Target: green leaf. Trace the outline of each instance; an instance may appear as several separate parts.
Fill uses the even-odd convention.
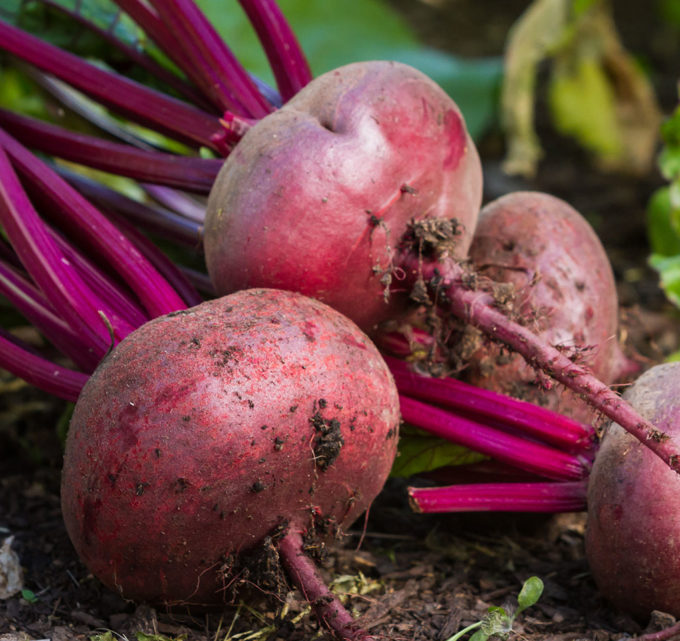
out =
[[[36,88],[35,84],[14,68],[1,68],[0,72],[2,75],[2,82],[0,82],[0,106],[22,112],[27,115],[39,118],[46,118],[47,114],[46,103],[41,94]]]
[[[4,8],[3,15],[11,22],[51,43],[83,56],[106,59],[111,57],[112,47],[95,34],[76,23],[67,15],[39,2],[28,3],[12,2],[10,7]],[[119,39],[128,45],[143,48],[146,37],[140,28],[110,0],[52,0],[59,6],[72,13],[79,15],[96,26],[108,30]]]
[[[512,630],[512,618],[508,616],[505,610],[501,607],[490,607],[487,614],[482,623],[481,630],[488,636],[498,635],[505,636]]]
[[[279,0],[278,4],[294,30],[309,61],[315,75],[351,62],[374,59],[391,59],[410,64],[433,78],[456,100],[465,116],[471,135],[477,138],[494,119],[503,63],[499,59],[464,60],[443,52],[424,48],[399,15],[382,2],[376,0],[348,3],[344,0],[324,0],[320,2],[305,0]],[[234,4],[225,12],[223,0],[196,0],[248,70],[271,83],[272,75],[262,50],[243,12]]]
[[[487,641],[490,635],[482,630],[480,630],[482,629],[478,630],[471,636],[469,641]]]
[[[515,616],[527,608],[535,604],[540,598],[544,589],[544,583],[539,577],[533,576],[524,582],[523,586],[518,596],[518,607],[515,612]]]
[[[655,254],[668,257],[680,254],[680,230],[678,216],[680,212],[674,211],[671,205],[670,189],[667,185],[654,192],[648,203],[646,214],[647,234],[651,251]]]
[[[157,633],[153,634],[149,634],[141,631],[137,631],[135,635],[137,641],[182,641],[186,639],[186,635],[182,634],[176,637],[169,637],[162,634]]]
[[[30,604],[34,604],[38,602],[38,598],[36,594],[32,590],[26,589],[21,589],[21,596],[24,600]]]
[[[604,69],[596,58],[587,57],[577,61],[557,59],[552,73],[549,92],[550,106],[556,128],[562,133],[576,139],[587,149],[603,159],[616,158],[622,153],[623,144],[617,122],[615,96]]]
[[[484,456],[461,446],[429,435],[421,430],[405,427],[400,436],[398,456],[393,466],[391,474],[397,477],[409,477],[420,473],[434,470],[441,467],[452,465],[461,465],[485,460]]]
[[[659,167],[664,177],[668,180],[672,180],[680,178],[680,145],[664,146],[659,155],[658,160]]]
[[[660,284],[669,300],[677,306],[680,306],[680,255],[670,256],[664,256],[657,254],[651,254],[649,261],[650,265],[659,272],[660,278]]]

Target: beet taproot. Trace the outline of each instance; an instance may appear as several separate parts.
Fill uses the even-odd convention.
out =
[[[375,61],[350,64],[317,77],[282,107],[251,128],[227,158],[210,193],[205,220],[205,249],[207,269],[220,295],[246,288],[263,286],[294,290],[321,300],[349,316],[366,331],[371,331],[379,322],[393,317],[404,304],[395,257],[397,248],[412,219],[455,219],[455,255],[463,259],[469,246],[481,200],[482,173],[479,158],[457,105],[437,84],[416,69],[396,62]]]
[[[606,428],[589,480],[588,495],[588,516],[585,543],[591,572],[602,594],[616,606],[638,617],[646,617],[655,609],[680,617],[680,478],[647,449],[614,422]],[[674,362],[655,366],[640,376],[624,396],[643,415],[671,437],[680,434],[680,363]]]
[[[98,578],[127,598],[161,604],[216,605],[230,597],[224,588],[238,579],[229,570],[234,558],[262,547],[265,540],[286,541],[285,565],[297,568],[303,552],[295,543],[303,535],[310,535],[322,521],[329,534],[341,532],[365,510],[383,486],[396,452],[399,418],[398,394],[387,366],[369,339],[350,321],[324,304],[297,294],[272,290],[247,290],[150,321],[124,339],[100,365],[88,381],[76,405],[67,440],[62,481],[62,506],[68,532],[79,555]]]
[[[517,192],[503,196],[488,204],[481,210],[469,254],[479,276],[510,285],[502,294],[511,314],[532,328],[537,335],[574,357],[604,383],[611,384],[630,371],[633,365],[623,354],[618,339],[618,297],[612,268],[601,242],[586,219],[568,203],[548,194],[537,192]],[[508,353],[507,349],[487,341],[469,360],[465,379],[478,386],[526,400],[588,423],[595,419],[595,412],[574,392],[559,386],[546,387],[546,378],[517,354]]]

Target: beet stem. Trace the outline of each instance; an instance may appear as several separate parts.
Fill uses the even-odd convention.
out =
[[[92,371],[99,361],[89,351],[86,343],[60,318],[55,315],[53,308],[49,302],[39,290],[12,266],[0,259],[0,293],[32,324],[52,343],[63,353],[67,355],[75,362],[77,366],[86,371]]]
[[[152,5],[168,29],[180,44],[180,49],[189,61],[183,67],[196,83],[223,109],[250,118],[262,118],[272,111],[272,106],[261,94],[249,75],[193,0],[151,0]]]
[[[636,637],[631,637],[628,641],[666,641],[674,637],[680,633],[680,621],[673,625],[658,631],[641,635]]]
[[[479,422],[461,416],[400,394],[400,407],[404,421],[440,437],[454,442],[503,462],[545,477],[560,480],[571,480],[584,478],[587,474],[590,462],[587,457],[573,455],[526,439],[511,435]]]
[[[56,311],[101,359],[111,346],[108,331],[98,312],[100,302],[84,283],[73,265],[68,261],[30,201],[13,169],[5,150],[0,147],[0,223],[25,268]]]
[[[441,295],[446,294],[448,308],[455,316],[476,327],[493,339],[505,344],[524,357],[528,364],[544,372],[580,395],[596,409],[617,423],[655,453],[673,470],[680,472],[680,451],[672,438],[657,429],[617,394],[583,367],[574,362],[554,347],[546,343],[526,328],[511,320],[495,307],[493,298],[489,293],[466,289],[462,283],[464,273],[462,267],[449,258],[435,263],[410,264],[408,271],[414,279],[425,278]]]
[[[90,64],[76,56],[44,41],[5,22],[0,21],[0,48],[53,75],[134,121],[152,128],[167,135],[193,144],[215,148],[211,138],[220,131],[219,120],[214,116],[184,102],[148,88],[138,83]]]
[[[76,401],[89,376],[58,365],[36,354],[6,331],[0,328],[0,366],[38,388],[48,393],[68,401]]]
[[[48,228],[64,258],[72,264],[76,272],[98,301],[97,313],[105,315],[112,328],[117,339],[121,339],[149,319],[144,313],[122,290],[113,280],[101,271],[89,260],[52,229]]]
[[[222,160],[183,156],[157,151],[138,149],[126,144],[109,141],[85,134],[73,132],[63,128],[5,110],[0,108],[0,126],[12,132],[12,136],[25,145],[60,158],[107,172],[132,178],[141,182],[155,183],[203,194],[208,194],[222,164]]]
[[[181,192],[166,187],[150,184],[142,184],[141,186],[151,198],[170,210],[178,214],[188,220],[198,224],[202,227],[205,217],[205,206],[201,204],[195,199]]]
[[[277,542],[282,562],[291,578],[314,609],[319,620],[342,641],[375,641],[366,631],[359,629],[351,615],[324,582],[317,567],[310,557],[305,553],[303,540],[299,532],[290,529],[287,534]]]
[[[239,0],[262,44],[274,74],[279,91],[283,100],[287,101],[312,80],[312,75],[309,65],[296,37],[281,11],[274,0]]]
[[[162,207],[134,200],[121,193],[93,180],[67,170],[57,168],[60,174],[91,202],[104,211],[112,211],[121,214],[127,220],[147,231],[155,233],[163,237],[191,248],[200,252],[203,227],[181,215],[177,214]],[[157,194],[156,190],[148,190],[150,194]],[[181,194],[173,191],[180,200]]]
[[[574,511],[582,511],[586,509],[587,480],[566,482],[498,483],[486,483],[427,488],[408,487],[409,500],[413,510],[422,513],[500,511],[560,513]]]
[[[533,404],[477,387],[452,378],[433,378],[415,372],[402,360],[384,356],[391,370],[401,393],[422,400],[435,403],[462,412],[466,415],[496,422],[500,426],[507,426],[561,448],[574,452],[590,449],[596,439],[596,432],[592,427]]]
[[[74,236],[84,239],[90,249],[108,263],[125,281],[134,292],[150,315],[157,316],[182,308],[184,304],[180,297],[145,258],[109,220],[62,178],[0,128],[0,147],[4,148],[23,177],[35,190],[47,199],[50,207],[58,212],[61,228],[71,230]]]

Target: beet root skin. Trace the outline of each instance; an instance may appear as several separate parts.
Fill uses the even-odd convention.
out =
[[[514,192],[487,204],[480,213],[469,255],[480,276],[486,276],[499,283],[511,283],[514,293],[510,310],[549,344],[562,346],[604,383],[613,384],[630,366],[618,343],[618,300],[614,276],[606,253],[598,237],[583,216],[563,200],[541,192]],[[520,355],[508,353],[497,345],[489,343],[475,353],[466,374],[467,380],[476,385],[545,406],[584,422],[592,422],[596,412],[575,393],[559,386],[547,391],[537,380],[537,373]]]
[[[226,570],[231,557],[257,546],[280,525],[306,532],[320,517],[343,529],[365,510],[383,486],[395,455],[399,420],[397,392],[390,374],[375,347],[353,323],[319,302],[295,294],[270,290],[249,290],[155,319],[131,334],[101,364],[86,385],[76,406],[67,441],[62,482],[62,507],[68,532],[79,555],[99,579],[128,598],[166,604],[216,604],[229,597],[222,589],[233,579]]]
[[[479,158],[456,104],[431,79],[405,64],[377,61],[347,65],[316,78],[285,105],[250,129],[225,161],[209,197],[205,226],[205,248],[208,271],[219,294],[260,286],[294,290],[319,299],[346,314],[368,332],[380,321],[393,317],[404,301],[392,291],[390,305],[384,301],[397,267],[393,255],[412,218],[456,218],[464,231],[456,238],[456,257],[465,258],[481,201],[482,174]]]
[[[603,595],[616,606],[642,619],[657,609],[680,617],[680,482],[680,478],[650,451],[613,422],[607,428],[590,476],[588,492],[588,517],[585,543],[588,561],[594,578]],[[680,433],[680,363],[669,363],[654,367],[640,377],[623,395],[643,416],[669,435],[677,437]]]

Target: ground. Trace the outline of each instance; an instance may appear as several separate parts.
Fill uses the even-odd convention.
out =
[[[343,593],[366,627],[380,639],[444,641],[461,628],[481,619],[489,606],[511,605],[524,580],[535,574],[545,582],[545,591],[538,604],[518,617],[513,634],[528,641],[589,639],[607,641],[663,627],[673,620],[658,614],[652,621],[636,621],[602,601],[589,574],[583,548],[584,514],[545,516],[518,515],[416,516],[407,508],[403,483],[392,481],[373,506],[366,526],[361,522],[329,556],[324,571]],[[323,637],[300,595],[291,590],[286,601],[285,616],[277,616],[271,603],[237,604],[220,612],[190,617],[129,603],[102,587],[78,561],[65,532],[59,508],[59,473],[61,449],[57,428],[67,407],[6,376],[0,376],[0,541],[11,534],[24,571],[25,587],[29,592],[0,601],[0,641],[50,638],[56,641],[83,640],[110,630],[133,641],[139,632],[206,641],[259,639],[292,641]],[[547,154],[535,179],[528,181],[507,178],[499,171],[503,140],[493,131],[480,145],[485,167],[486,200],[515,189],[540,189],[565,198],[589,217],[606,246],[616,273],[622,307],[623,339],[650,365],[678,346],[678,319],[657,287],[655,274],[645,266],[648,252],[644,234],[644,208],[650,193],[661,181],[655,172],[639,177],[602,173],[592,168],[583,153],[553,133],[544,122],[541,131]],[[503,33],[526,4],[521,0],[486,2],[393,0],[423,37],[433,44],[471,55],[500,53]],[[665,109],[674,106],[677,77],[671,76],[679,46],[669,45],[665,28],[650,10],[636,3],[618,0],[617,15],[627,44],[647,59]]]

